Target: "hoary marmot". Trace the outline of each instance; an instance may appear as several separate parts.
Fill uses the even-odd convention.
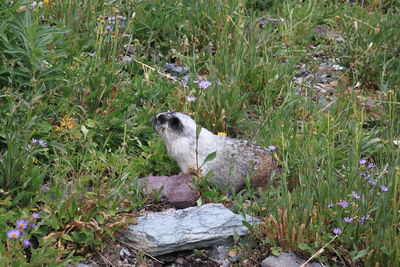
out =
[[[178,164],[182,172],[187,173],[198,173],[197,168],[201,166],[201,175],[204,176],[210,171],[212,172],[212,177],[209,181],[213,184],[225,188],[232,186],[238,191],[244,187],[248,174],[251,174],[250,180],[253,187],[266,187],[272,174],[276,167],[268,150],[258,145],[254,142],[217,135],[214,134],[202,127],[200,133],[198,140],[198,157],[196,162],[196,122],[188,115],[176,112],[164,112],[154,116],[151,121],[152,126],[163,140],[169,154]],[[206,162],[202,165],[206,157],[216,151],[216,156],[213,160]]]

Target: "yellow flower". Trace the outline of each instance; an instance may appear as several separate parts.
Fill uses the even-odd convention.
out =
[[[43,0],[44,5],[45,4],[49,4],[50,2],[50,0]]]
[[[224,132],[218,132],[218,135],[221,136],[225,136],[226,138],[227,134]]]

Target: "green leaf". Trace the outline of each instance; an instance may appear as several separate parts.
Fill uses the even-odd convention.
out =
[[[369,250],[369,248],[362,250],[358,252],[358,254],[351,260],[355,261],[360,258],[362,258],[368,254]]]
[[[67,234],[63,234],[62,233],[61,238],[68,241],[73,242],[73,241],[72,237]]]
[[[244,220],[242,222],[244,226],[250,230],[251,231],[254,229],[252,225],[248,222]]]
[[[207,162],[211,161],[216,158],[217,153],[215,152],[217,151],[210,153],[204,160],[203,165]]]
[[[298,245],[299,249],[306,251],[312,250],[312,249],[308,244],[304,243],[301,243]]]
[[[281,253],[283,249],[280,247],[272,247],[271,249],[271,253],[275,256],[279,256]]]

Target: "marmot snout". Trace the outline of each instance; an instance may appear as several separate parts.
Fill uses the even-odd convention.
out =
[[[202,127],[198,141],[198,155],[196,163],[196,125],[195,121],[185,114],[176,112],[164,112],[156,115],[152,118],[151,123],[154,128],[165,143],[168,153],[178,164],[182,172],[186,173],[190,173],[196,170],[198,166],[201,166],[200,174],[205,175],[210,171],[213,173],[210,182],[223,188],[232,186],[237,190],[242,189],[245,185],[246,177],[250,174],[251,184],[255,187],[265,187],[267,186],[272,174],[276,169],[276,164],[273,162],[272,157],[267,149],[256,144],[255,142],[215,135],[206,129]],[[216,151],[216,158],[202,165],[206,157]]]

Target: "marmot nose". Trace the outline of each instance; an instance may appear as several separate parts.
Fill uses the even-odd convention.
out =
[[[156,116],[153,116],[149,121],[148,123],[152,125],[153,129],[155,127],[156,121],[157,121]]]

